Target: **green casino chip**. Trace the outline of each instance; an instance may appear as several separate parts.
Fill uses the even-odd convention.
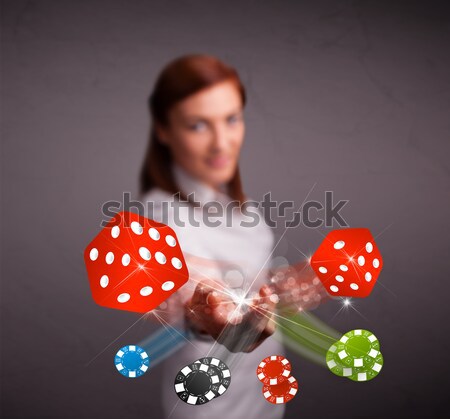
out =
[[[342,345],[339,345],[339,341],[335,341],[328,350],[326,356],[326,362],[329,369],[332,372],[336,375],[342,377],[348,377],[354,374],[354,369],[343,364],[340,360],[337,355],[338,349]]]
[[[370,368],[366,369],[361,369],[350,376],[348,378],[354,381],[362,382],[371,380],[377,376],[380,372],[383,366],[384,361],[381,352],[378,353],[380,354],[376,357],[375,361]]]
[[[376,362],[377,357],[380,355],[380,347],[379,342],[375,335],[369,331],[360,329],[356,329],[348,332],[342,336],[340,340],[335,342],[329,349],[326,356],[326,361],[329,369],[335,374],[342,377],[348,377],[353,376],[358,377],[358,374],[368,373]]]
[[[380,352],[380,345],[378,340],[372,332],[361,329],[357,329],[348,332],[341,337],[337,344],[336,354],[339,361],[344,365],[348,367],[351,367],[367,369],[371,367]]]

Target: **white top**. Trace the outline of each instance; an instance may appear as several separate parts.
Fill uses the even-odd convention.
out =
[[[175,293],[162,305],[172,323],[182,319],[182,305],[192,294],[198,282],[205,278],[219,279],[232,289],[258,291],[267,280],[265,268],[270,267],[270,257],[275,238],[261,215],[259,223],[252,227],[240,225],[240,221],[252,221],[240,214],[238,209],[234,209],[232,218],[226,216],[226,205],[231,202],[231,198],[194,178],[179,166],[174,164],[173,171],[176,183],[186,196],[194,192],[193,199],[203,205],[212,201],[220,202],[223,208],[223,217],[210,218],[210,223],[220,224],[216,226],[205,225],[202,207],[193,209],[179,204],[172,195],[158,188],[151,190],[142,201],[150,211],[145,216],[170,226],[176,232],[190,275],[188,283]],[[250,419],[281,419],[284,413],[284,405],[273,405],[265,400],[262,393],[262,383],[256,378],[256,369],[260,361],[269,355],[284,355],[282,344],[270,337],[251,353],[231,353],[212,339],[194,338],[181,349],[164,362],[164,372],[161,380],[163,408],[166,418],[175,419],[205,418]],[[192,406],[185,403],[178,398],[174,390],[174,380],[177,373],[181,368],[204,356],[217,356],[227,364],[231,371],[231,383],[227,391],[221,396],[204,405]],[[177,224],[177,220],[185,223],[184,227]],[[189,222],[193,217],[197,224]],[[164,205],[169,206],[169,211],[164,209]]]

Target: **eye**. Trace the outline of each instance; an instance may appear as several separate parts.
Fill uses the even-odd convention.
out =
[[[202,121],[199,121],[195,123],[190,125],[189,128],[190,130],[200,132],[206,129],[206,123]]]
[[[236,115],[231,115],[228,119],[228,123],[230,124],[234,124],[238,122],[241,119],[239,114],[234,114]]]

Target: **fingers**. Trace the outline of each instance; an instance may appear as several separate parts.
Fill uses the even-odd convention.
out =
[[[195,290],[186,312],[187,315],[198,329],[206,330],[211,336],[216,337],[220,335],[224,327],[229,323],[233,325],[240,323],[243,316],[237,313],[236,306],[230,297],[219,289],[217,285],[222,285],[210,280],[205,280],[198,284]]]
[[[236,349],[234,344],[236,339],[242,339],[242,333],[248,333],[251,337],[251,343],[245,345],[241,344],[238,350],[248,352],[259,346],[264,340],[275,331],[275,323],[273,319],[273,313],[278,302],[278,297],[268,284],[263,286],[252,300],[247,314],[238,303],[234,301],[228,293],[222,292],[214,281],[206,280],[198,284],[191,299],[187,314],[198,329],[205,331],[217,340],[224,340],[225,345]],[[227,329],[224,335],[224,327]]]
[[[198,284],[191,299],[190,305],[194,310],[198,310],[202,311],[206,310],[206,314],[211,314],[211,309],[222,302],[226,298],[225,294],[221,291],[220,284],[215,281],[209,280],[204,280]]]
[[[228,323],[232,325],[236,325],[240,324],[243,320],[243,316],[239,309],[236,308],[236,305],[233,304],[226,309],[228,310],[227,319]]]
[[[255,318],[261,320],[266,319],[268,321],[275,309],[276,305],[279,301],[278,297],[268,285],[264,285],[259,291],[259,298],[253,299],[252,310],[253,314]]]
[[[210,322],[214,325],[216,329],[223,327],[226,324],[228,312],[226,305],[218,303],[217,305],[211,306],[211,317]]]
[[[207,304],[207,298],[209,293],[215,290],[215,284],[213,281],[209,280],[205,280],[205,281],[200,282],[195,289],[191,301],[193,305],[202,305]]]
[[[257,298],[254,298],[251,308],[251,324],[257,333],[255,341],[251,343],[243,349],[243,352],[250,352],[257,348],[265,339],[274,333],[276,325],[274,319],[274,312],[279,301],[278,295],[274,293],[270,286],[264,285],[259,291]]]
[[[215,320],[217,324],[221,326],[222,328],[228,324],[233,325],[237,325],[241,323],[243,319],[243,315],[242,314],[235,303],[231,301],[225,300],[220,300],[217,304],[212,307],[212,311],[211,313]]]

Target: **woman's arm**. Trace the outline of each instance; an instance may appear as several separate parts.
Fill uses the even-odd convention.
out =
[[[270,289],[279,297],[278,309],[281,315],[287,316],[292,315],[300,311],[307,311],[315,309],[321,304],[329,300],[330,297],[310,266],[309,261],[302,261],[296,264],[284,267],[271,271]]]

